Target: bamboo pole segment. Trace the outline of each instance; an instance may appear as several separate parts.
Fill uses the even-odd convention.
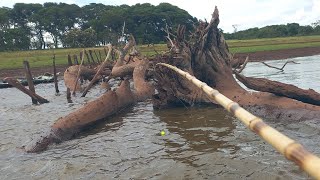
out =
[[[82,54],[81,59],[82,57],[81,62],[79,66],[78,73],[77,71],[77,76],[75,80],[75,85],[73,91],[73,93],[71,94],[75,95],[75,93],[78,82],[81,71],[81,68],[84,62],[84,58],[83,54],[84,53],[80,53],[80,56]],[[85,52],[85,50],[84,50],[81,52]]]
[[[16,79],[10,77],[6,77],[8,78],[3,79],[11,85],[15,87],[24,93],[28,95],[32,98],[36,100],[36,102],[39,102],[41,104],[46,103],[50,102],[49,101],[42,97],[36,94],[30,90],[26,88]]]
[[[108,49],[108,52],[106,57],[102,64],[100,65],[98,70],[93,78],[90,82],[89,84],[85,89],[81,97],[85,97],[87,93],[89,90],[98,79],[98,77],[103,69],[104,69],[107,63],[110,56],[112,49],[112,47],[109,43],[109,45],[107,45]]]
[[[55,59],[56,61],[55,53],[53,53],[53,70],[54,80],[55,90],[57,94],[59,93],[58,82],[57,75],[56,64]],[[69,63],[69,58],[70,56],[70,61],[72,64],[71,60],[71,56],[69,55],[68,55],[68,61]]]
[[[35,93],[35,89],[32,76],[30,69],[30,67],[29,62],[25,60],[24,62],[23,60],[23,64],[25,69],[25,73],[29,88],[29,90],[33,92],[34,93]],[[31,97],[32,101],[33,104],[37,104],[37,100],[36,99]]]
[[[320,159],[305,149],[302,145],[298,143],[286,136],[280,133],[280,132],[264,123],[262,119],[255,116],[241,107],[235,102],[226,97],[218,91],[208,86],[206,83],[202,82],[193,76],[188,73],[183,71],[176,67],[168,64],[162,63],[158,63],[157,65],[165,66],[165,67],[169,68],[184,77],[195,85],[208,95],[208,97],[218,103],[235,116],[245,124],[249,129],[257,134],[274,147],[278,151],[282,154],[289,160],[293,161],[310,175],[316,179],[320,179]]]

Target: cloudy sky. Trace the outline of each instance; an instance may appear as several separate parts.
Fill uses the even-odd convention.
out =
[[[12,7],[16,3],[20,2],[27,3],[61,2],[78,4],[80,6],[88,4],[91,2],[108,4],[109,5],[119,5],[124,4],[133,5],[137,3],[143,3],[148,2],[152,4],[157,5],[162,2],[167,2],[177,6],[187,11],[192,15],[200,19],[210,19],[214,6],[217,5],[220,12],[220,27],[227,32],[232,32],[233,28],[232,25],[236,25],[240,31],[241,30],[256,27],[261,27],[274,24],[284,24],[294,22],[296,22],[302,25],[308,25],[320,19],[320,0],[194,0],[190,1],[184,0],[93,0],[68,0],[64,1],[58,0],[0,0],[0,6]]]

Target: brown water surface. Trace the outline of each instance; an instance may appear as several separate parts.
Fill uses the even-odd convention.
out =
[[[99,96],[103,92],[98,87],[88,94],[86,98],[73,98],[74,104],[67,104],[63,82],[60,82],[61,96],[55,96],[53,84],[36,85],[36,91],[50,101],[50,103],[41,105],[31,105],[31,99],[14,88],[0,90],[0,179],[142,179],[281,179],[308,179],[309,177],[296,166],[287,160],[257,136],[248,130],[243,125],[224,110],[210,107],[177,108],[158,111],[153,110],[152,105],[150,101],[139,103],[135,106],[122,112],[117,116],[106,119],[92,126],[72,140],[51,146],[47,151],[37,154],[27,154],[16,148],[25,144],[51,125],[58,118],[65,115],[79,107],[84,103]],[[320,56],[295,59],[300,65],[288,65],[282,73],[265,67],[259,63],[249,64],[244,74],[250,76],[264,77],[285,82],[290,82],[304,88],[313,88],[320,92],[319,78],[320,74]],[[320,156],[320,121],[287,122],[269,119],[265,121],[270,125],[306,146],[312,152]],[[281,66],[283,61],[271,61],[270,64]],[[161,129],[166,132],[166,136],[160,136]]]

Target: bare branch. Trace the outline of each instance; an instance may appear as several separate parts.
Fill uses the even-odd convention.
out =
[[[238,72],[236,73],[241,73],[245,68],[247,64],[249,61],[249,56],[247,56],[245,61],[239,70],[234,70]]]
[[[98,79],[98,77],[106,65],[108,61],[110,54],[111,54],[112,46],[109,44],[108,46],[107,44],[108,50],[109,48],[107,56],[104,61],[100,66],[98,70],[93,78],[90,82],[88,86],[85,88],[84,92],[83,92],[81,97],[85,97],[87,93],[91,88],[93,85]]]
[[[173,42],[170,37],[170,34],[169,29],[167,23],[166,24],[166,29],[164,30],[167,34],[166,38],[168,39],[171,45],[170,50],[171,51],[175,46]]]
[[[264,62],[261,62],[261,63],[270,68],[272,68],[282,71],[284,71],[284,67],[289,63],[300,64],[293,61],[288,61],[280,68],[273,66],[270,65]]]
[[[120,66],[124,64],[124,60],[125,56],[130,49],[135,45],[135,40],[133,36],[131,34],[130,37],[129,42],[125,45],[126,46],[122,49],[117,50],[119,54],[119,58],[115,65],[116,66]]]

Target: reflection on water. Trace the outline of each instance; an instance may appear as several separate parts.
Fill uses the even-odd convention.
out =
[[[143,102],[120,113],[116,116],[108,118],[89,127],[74,139],[63,143],[51,146],[47,151],[39,154],[26,154],[16,148],[26,143],[32,136],[36,136],[44,129],[48,127],[58,118],[65,115],[79,107],[84,103],[98,96],[102,92],[97,88],[90,93],[88,97],[74,99],[74,104],[66,104],[65,94],[55,97],[53,84],[36,85],[37,92],[41,95],[50,100],[50,103],[37,106],[31,105],[30,99],[15,89],[1,89],[0,104],[0,137],[0,171],[1,179],[131,179],[271,179],[308,179],[307,175],[255,135],[249,131],[239,122],[222,109],[215,109],[209,106],[188,108],[176,108],[158,111],[154,111],[150,101]],[[318,82],[320,75],[316,70],[320,64],[319,57],[298,58],[299,65],[288,65],[282,73],[269,69],[258,63],[249,64],[244,73],[249,76],[265,77],[286,82],[293,82],[301,87],[320,90]],[[270,125],[306,146],[311,151],[320,155],[320,123],[316,121],[293,122],[271,121]],[[284,62],[274,61],[268,63],[281,66]],[[167,132],[165,136],[158,135],[162,129]],[[63,93],[66,93],[61,81],[60,88]]]

